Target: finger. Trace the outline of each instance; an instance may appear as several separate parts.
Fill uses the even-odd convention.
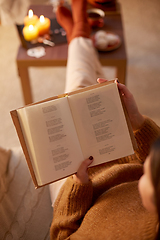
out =
[[[99,78],[98,77],[97,82],[100,83],[107,82],[108,80],[107,79]]]
[[[118,88],[119,89],[121,94],[124,95],[125,95],[126,98],[128,98],[132,97],[132,95],[130,91],[128,89],[124,84],[118,83],[120,82],[116,80],[116,81]]]
[[[89,158],[84,160],[81,164],[77,172],[86,172],[88,168],[88,167],[93,161],[93,157],[91,158],[92,157]]]
[[[89,158],[83,161],[80,166],[76,174],[73,175],[73,178],[75,182],[80,183],[88,183],[89,179],[87,170],[89,165],[93,162],[93,157],[89,157]]]

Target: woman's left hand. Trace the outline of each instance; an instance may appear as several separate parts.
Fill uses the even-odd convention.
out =
[[[75,182],[80,183],[88,183],[89,181],[88,173],[87,169],[88,171],[88,166],[93,162],[93,158],[91,155],[90,157],[82,162],[76,174],[73,175],[73,178]]]

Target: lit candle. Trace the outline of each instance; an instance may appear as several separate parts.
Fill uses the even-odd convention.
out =
[[[30,9],[28,13],[28,17],[27,15],[24,19],[24,24],[25,26],[30,25],[35,25],[38,20],[38,16],[33,14],[33,11]]]
[[[48,34],[50,30],[50,20],[51,19],[45,18],[42,14],[36,24],[37,28],[38,26],[39,35],[41,36],[45,34]]]
[[[25,26],[23,29],[23,34],[26,41],[31,41],[38,38],[39,32],[38,33],[38,28],[36,26],[30,25],[29,26]]]

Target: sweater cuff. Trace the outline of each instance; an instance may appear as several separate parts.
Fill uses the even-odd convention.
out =
[[[74,181],[72,175],[68,180],[68,186],[71,190],[69,196],[69,200],[72,204],[69,206],[74,210],[81,209],[82,212],[86,212],[90,206],[92,202],[93,193],[93,189],[92,182],[91,183],[90,179],[88,183],[82,183],[84,184],[77,183]]]
[[[77,211],[80,218],[84,215],[91,205],[92,204],[93,190],[92,182],[90,180],[89,182],[85,184],[81,184],[74,182],[73,178],[71,175],[66,181],[62,187],[60,191],[59,195],[56,200],[54,207],[54,208],[56,212],[58,208],[59,212],[61,208],[62,211],[62,215],[66,215],[70,214],[71,215],[76,213]]]
[[[145,116],[145,120],[141,128],[134,132],[135,137],[137,142],[138,147],[139,148],[135,151],[139,158],[141,162],[144,162],[150,151],[151,146],[153,143],[157,138],[160,134],[160,129],[155,122],[153,122],[150,118],[146,117]]]

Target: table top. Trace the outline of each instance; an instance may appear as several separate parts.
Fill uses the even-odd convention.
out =
[[[52,66],[53,64],[56,66],[65,66],[67,62],[68,51],[68,47],[67,43],[63,44],[57,45],[53,47],[48,46],[44,46],[46,51],[46,55],[40,58],[36,58],[28,56],[27,54],[27,50],[21,46],[19,48],[17,56],[17,60],[16,58],[18,64],[28,64],[28,66]],[[108,52],[99,52],[99,57],[101,61],[102,65],[107,59],[113,60],[122,59],[126,59],[125,41],[124,37],[122,20],[121,18],[121,14],[117,12],[111,14],[107,14],[104,19],[105,24],[104,25],[101,29],[106,31],[108,32],[112,32],[119,35],[121,39],[122,43],[120,47],[118,49]],[[39,16],[42,14],[47,17],[50,18],[56,17],[53,11],[53,7],[49,5],[33,5],[29,7],[32,8],[35,14]],[[96,30],[100,29],[96,29],[92,32],[93,34]]]

